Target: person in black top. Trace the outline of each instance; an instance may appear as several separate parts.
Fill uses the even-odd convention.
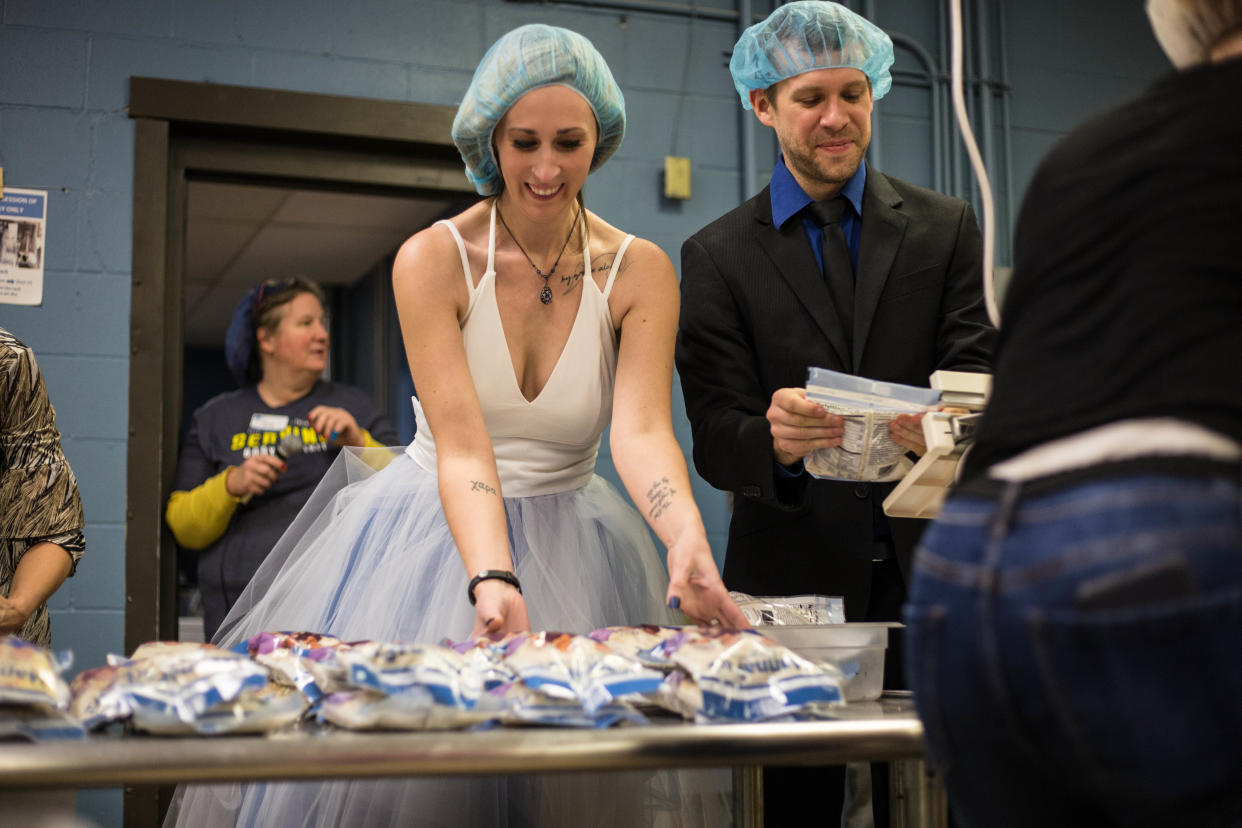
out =
[[[1242,275],[1236,202],[1242,186],[1242,5],[1237,0],[1148,0],[1157,39],[1182,70],[1159,80],[1137,97],[1083,124],[1048,153],[1031,182],[1016,229],[1013,282],[1003,305],[992,395],[956,491],[929,530],[917,554],[907,622],[907,668],[935,767],[942,773],[955,814],[963,826],[1136,825],[1242,825],[1242,756],[1234,742],[1242,729],[1242,471]]]
[[[179,455],[176,479],[165,517],[179,544],[198,551],[198,581],[204,607],[204,634],[208,641],[278,538],[285,532],[343,446],[368,447],[393,446],[399,439],[393,427],[361,389],[320,378],[327,366],[328,340],[321,288],[300,278],[263,283],[250,290],[236,308],[226,340],[226,359],[241,388],[215,397],[196,410]]]

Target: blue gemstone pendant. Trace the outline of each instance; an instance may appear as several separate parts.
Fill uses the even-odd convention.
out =
[[[552,292],[549,286],[545,285],[540,292],[540,302],[546,305],[551,303],[552,299]]]

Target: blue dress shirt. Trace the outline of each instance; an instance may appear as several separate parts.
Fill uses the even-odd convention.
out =
[[[770,196],[773,221],[779,229],[797,215],[801,220],[817,263],[822,273],[822,235],[820,227],[805,213],[801,212],[806,206],[814,201],[801,187],[780,157],[770,179]],[[845,183],[839,194],[847,200],[852,208],[843,212],[840,224],[849,249],[854,270],[857,275],[861,230],[861,214],[866,175],[866,164],[862,162],[854,175]]]

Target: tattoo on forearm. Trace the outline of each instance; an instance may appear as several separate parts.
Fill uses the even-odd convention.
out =
[[[672,497],[677,491],[669,485],[668,477],[663,477],[651,484],[647,493],[648,500],[650,504],[649,517],[652,521],[658,518],[664,513],[671,502]]]
[[[481,481],[471,481],[471,490],[476,492],[480,490],[494,495],[497,494],[496,489]]]

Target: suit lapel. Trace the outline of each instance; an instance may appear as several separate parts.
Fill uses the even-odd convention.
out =
[[[799,300],[806,308],[837,354],[840,365],[847,366],[847,344],[823,276],[817,265],[800,221],[792,220],[779,229],[773,225],[769,190],[765,188],[755,200],[756,219],[759,226],[757,235],[760,246],[775,265],[776,270],[789,285]]]
[[[863,213],[858,272],[855,285],[854,327],[852,345],[853,373],[860,371],[863,353],[878,304],[906,228],[908,218],[898,210],[903,200],[885,176],[868,166],[863,201]]]

